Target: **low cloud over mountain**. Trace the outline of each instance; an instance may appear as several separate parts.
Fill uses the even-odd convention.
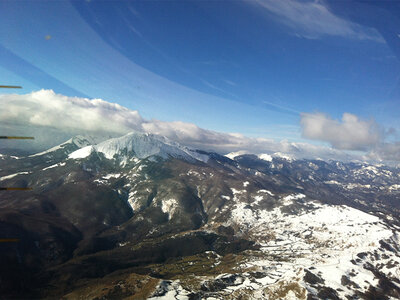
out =
[[[367,121],[361,120],[355,115],[348,113],[344,113],[342,117],[342,122],[337,121],[322,113],[302,113],[301,118],[302,134],[305,138],[329,142],[334,148],[346,150],[366,150],[379,144],[383,139],[383,131],[377,123],[373,121]]]
[[[387,150],[388,146],[383,147],[379,126],[374,123],[360,120],[356,116],[345,113],[342,124],[322,114],[303,114],[301,120],[304,137],[329,142],[334,148],[313,145],[305,143],[293,143],[285,140],[277,142],[271,139],[261,138],[252,138],[236,133],[222,133],[201,128],[194,124],[181,122],[165,122],[157,120],[145,120],[138,112],[119,105],[102,100],[63,96],[55,93],[51,90],[41,90],[23,95],[9,94],[0,96],[0,100],[4,108],[0,113],[0,125],[1,131],[10,135],[30,135],[35,136],[35,141],[17,143],[13,140],[12,147],[16,145],[24,149],[28,147],[30,152],[44,150],[61,142],[74,135],[81,134],[89,135],[100,141],[110,137],[117,137],[132,131],[147,132],[165,136],[182,144],[199,149],[215,151],[222,153],[243,150],[252,153],[285,152],[297,157],[328,158],[345,160],[357,158],[362,159],[368,158],[375,159],[400,159]],[[370,156],[354,156],[342,151],[343,149],[354,150],[374,149]],[[12,146],[9,141],[2,141],[0,148],[8,148]]]

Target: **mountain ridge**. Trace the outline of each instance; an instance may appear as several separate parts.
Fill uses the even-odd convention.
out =
[[[368,299],[374,295],[381,299],[399,296],[397,274],[400,270],[400,253],[398,232],[400,228],[400,185],[400,170],[392,167],[333,161],[288,159],[278,156],[237,155],[232,159],[218,154],[189,149],[155,136],[129,134],[124,137],[89,146],[69,142],[74,147],[60,147],[33,157],[1,157],[0,183],[10,186],[28,186],[34,189],[28,193],[13,192],[2,194],[0,201],[0,221],[6,236],[24,239],[24,243],[9,245],[1,249],[4,259],[4,269],[0,273],[2,294],[12,297],[82,297],[88,298],[130,295],[139,295],[138,286],[149,286],[145,297],[162,299],[174,295],[180,299],[216,297],[230,297],[300,299],[358,297]],[[76,158],[69,156],[86,148],[91,152]],[[206,162],[195,159],[196,155],[207,157]],[[98,278],[102,278],[102,287],[98,289]]]
[[[85,158],[93,152],[103,153],[106,158],[110,159],[114,157],[114,155],[125,155],[124,159],[128,158],[130,153],[134,157],[141,159],[151,156],[158,156],[163,158],[174,157],[181,157],[187,159],[193,159],[207,162],[207,156],[199,154],[192,150],[168,139],[165,137],[147,133],[132,132],[118,138],[113,138],[102,142],[96,145],[89,146],[76,151],[69,155],[70,158]]]

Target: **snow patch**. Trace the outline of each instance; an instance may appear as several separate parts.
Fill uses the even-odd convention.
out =
[[[122,175],[118,173],[116,174],[109,174],[102,177],[103,179],[118,178]]]
[[[274,196],[275,195],[271,192],[267,190],[263,189],[259,190],[258,189],[257,193],[266,193],[270,195],[270,196]]]
[[[241,151],[233,152],[229,153],[224,156],[227,157],[231,159],[232,160],[236,159],[235,158],[235,157],[247,154],[249,153],[244,150],[239,150]]]
[[[65,166],[67,164],[64,162],[62,163],[58,163],[42,169],[43,170],[45,170],[61,166]]]
[[[259,153],[258,158],[265,161],[272,162],[273,158],[271,155],[267,154],[260,154]]]
[[[71,153],[68,157],[71,159],[79,159],[88,157],[94,150],[94,147],[92,146],[87,146]]]
[[[163,212],[168,214],[169,215],[168,219],[171,219],[175,211],[178,206],[178,201],[172,198],[167,200],[162,200],[162,203],[161,208]]]
[[[19,172],[14,174],[13,174],[1,177],[0,176],[0,181],[1,181],[13,178],[19,175],[27,174],[31,174],[31,172]]]

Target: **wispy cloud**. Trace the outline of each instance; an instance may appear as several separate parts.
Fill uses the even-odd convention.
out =
[[[231,86],[236,86],[236,83],[230,80],[224,79],[222,81]]]
[[[261,102],[270,109],[275,110],[281,112],[287,113],[293,115],[297,116],[302,112],[293,109],[287,106],[282,105],[264,100]]]
[[[212,66],[217,67],[223,65],[239,68],[240,66],[239,64],[233,61],[230,61],[222,59],[217,59],[219,60],[212,60],[194,61],[193,63],[200,65]]]
[[[341,18],[333,14],[324,3],[323,1],[318,1],[274,0],[257,0],[254,2],[279,18],[278,21],[290,27],[296,35],[304,38],[313,39],[328,35],[361,40],[371,40],[381,42],[385,41],[375,29],[367,28]]]
[[[237,96],[225,90],[218,87],[206,80],[199,78],[202,83],[208,87],[222,93],[235,99],[238,99]]]
[[[133,26],[129,24],[128,27],[133,33],[142,38],[143,37],[142,33]]]

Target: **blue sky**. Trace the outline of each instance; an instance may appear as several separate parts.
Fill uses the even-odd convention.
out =
[[[343,113],[350,113],[367,120],[372,119],[386,128],[400,129],[400,38],[397,34],[399,10],[395,4],[364,4],[354,1],[346,1],[346,6],[337,2],[274,1],[90,1],[0,1],[0,83],[22,85],[21,94],[44,88],[64,95],[104,99],[139,111],[142,116],[148,119],[191,122],[201,127],[224,132],[237,132],[252,136],[301,141],[300,113],[322,112],[334,119],[340,119]],[[359,13],[348,13],[356,8]]]

